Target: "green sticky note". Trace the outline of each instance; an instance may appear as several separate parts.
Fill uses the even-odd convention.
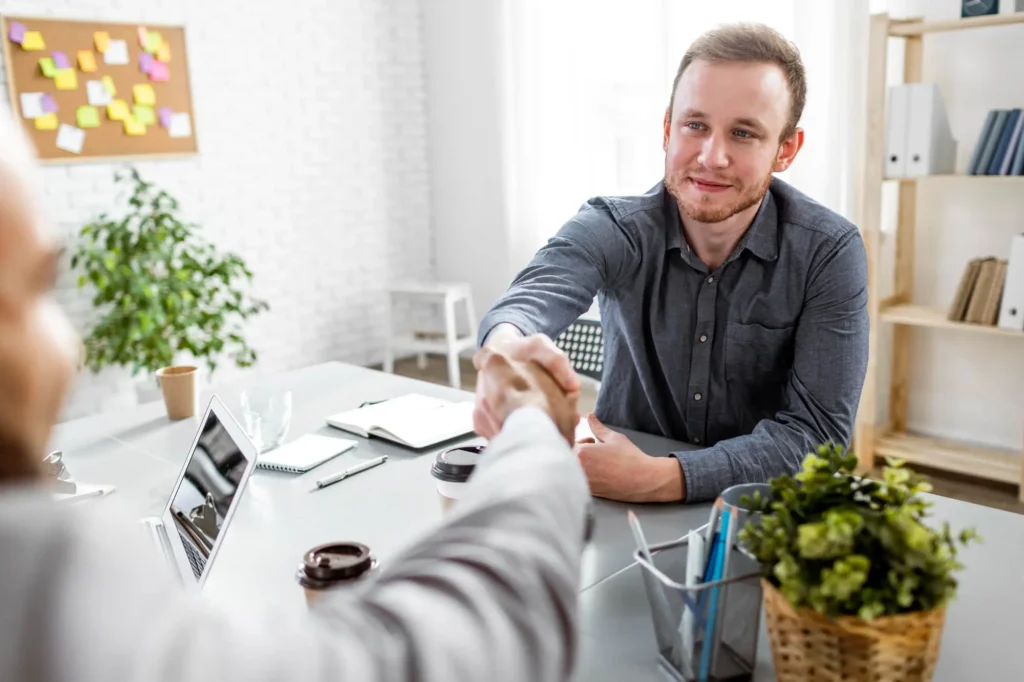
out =
[[[156,118],[154,110],[151,106],[139,105],[133,105],[133,118],[138,122],[147,125],[152,125],[156,123]]]
[[[46,78],[52,78],[57,74],[57,70],[53,59],[49,57],[38,60],[43,74]]]
[[[147,35],[147,43],[144,51],[151,54],[156,53],[162,41],[162,33],[154,31],[149,31]]]
[[[99,113],[95,106],[86,105],[84,106],[79,106],[76,113],[76,120],[79,128],[93,128],[98,127],[100,122]]]

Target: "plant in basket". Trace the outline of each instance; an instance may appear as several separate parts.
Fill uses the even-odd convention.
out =
[[[746,501],[762,516],[742,529],[740,540],[761,565],[766,624],[779,680],[931,680],[938,654],[947,603],[954,598],[958,584],[954,574],[963,568],[957,558],[958,547],[978,537],[973,529],[965,529],[955,536],[946,522],[937,530],[924,523],[929,503],[921,494],[932,490],[928,481],[896,460],[889,460],[880,480],[855,475],[856,457],[830,442],[806,456],[800,472],[770,480],[770,496]]]

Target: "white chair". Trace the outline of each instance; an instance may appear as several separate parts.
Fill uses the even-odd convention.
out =
[[[393,374],[395,353],[404,351],[417,353],[418,365],[422,370],[426,367],[426,353],[436,353],[445,355],[447,359],[449,383],[456,388],[461,388],[459,357],[461,351],[476,347],[477,323],[474,311],[470,286],[463,282],[434,282],[404,281],[389,286],[387,290],[386,341],[383,370]],[[393,316],[396,303],[402,301],[441,304],[444,318],[444,332],[435,334],[421,331],[396,332]],[[469,329],[466,336],[458,336],[456,306],[459,302],[464,305]]]

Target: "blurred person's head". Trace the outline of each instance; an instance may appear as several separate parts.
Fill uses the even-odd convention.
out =
[[[707,32],[691,44],[679,65],[664,122],[665,184],[684,216],[701,223],[717,223],[748,210],[751,218],[768,188],[774,173],[786,170],[803,144],[803,132],[798,126],[806,98],[806,76],[797,47],[773,29],[763,25],[733,24]]]
[[[38,474],[51,428],[58,418],[76,366],[80,344],[68,321],[50,297],[60,258],[57,245],[46,233],[40,209],[38,171],[34,151],[23,131],[6,112],[0,111],[0,482],[29,478]]]

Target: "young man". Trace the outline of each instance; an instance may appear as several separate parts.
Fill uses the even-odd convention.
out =
[[[849,443],[866,368],[868,351],[867,264],[862,239],[855,226],[772,175],[791,167],[805,139],[799,123],[806,95],[805,73],[797,49],[772,29],[757,25],[734,25],[708,32],[693,43],[679,66],[664,122],[665,178],[643,196],[594,198],[586,203],[534,257],[481,322],[479,342],[545,365],[568,391],[580,385],[566,358],[551,342],[599,296],[605,347],[605,374],[591,427],[599,442],[579,445],[578,453],[594,495],[633,502],[713,499],[725,487],[797,470],[803,456],[821,442]],[[685,440],[703,448],[671,458],[651,458],[600,422]],[[478,398],[476,420],[484,436],[493,427],[488,404]]]
[[[84,507],[58,507],[39,479],[44,450],[76,366],[79,345],[70,326],[49,297],[59,259],[54,244],[44,233],[35,197],[34,164],[26,137],[0,111],[0,620],[0,680],[32,680],[36,682],[139,680],[166,682],[230,680],[444,681],[511,680],[552,682],[569,678],[575,660],[576,604],[588,493],[585,479],[570,445],[578,417],[575,404],[543,370],[487,351],[480,352],[480,388],[500,429],[466,494],[445,524],[392,562],[371,588],[321,620],[272,628],[219,612],[199,595],[184,593],[130,523],[115,514],[103,522]]]

